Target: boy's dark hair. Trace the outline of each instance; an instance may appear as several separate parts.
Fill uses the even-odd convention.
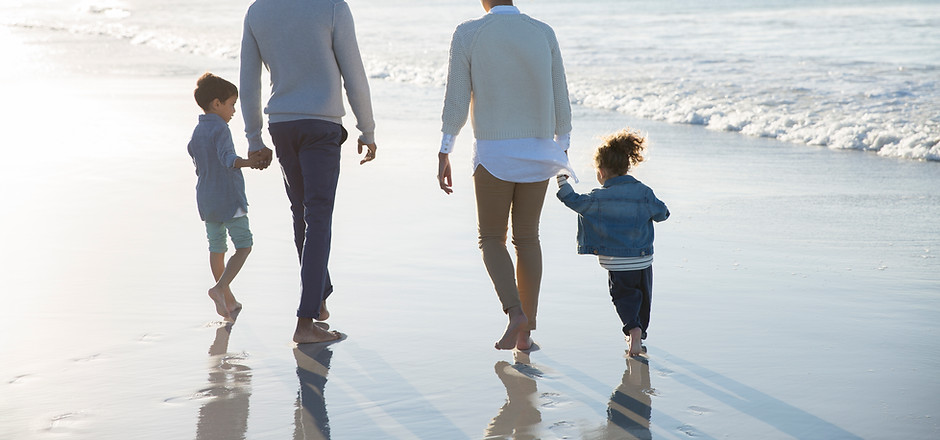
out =
[[[233,96],[238,96],[238,91],[236,86],[232,83],[211,73],[207,72],[197,80],[197,86],[194,92],[194,96],[197,103],[201,108],[207,112],[211,110],[210,105],[214,99],[218,99],[222,102],[224,102]]]
[[[606,137],[595,153],[594,158],[595,166],[606,170],[617,175],[625,175],[631,169],[644,160],[643,153],[646,148],[646,138],[636,131],[631,129],[624,129]]]

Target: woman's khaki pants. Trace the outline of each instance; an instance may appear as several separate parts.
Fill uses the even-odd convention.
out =
[[[491,175],[481,164],[474,172],[474,181],[478,218],[479,244],[485,266],[494,286],[504,311],[515,306],[520,306],[528,319],[528,330],[536,329],[536,318],[542,267],[542,258],[538,232],[540,216],[549,180],[533,183],[514,183],[501,180]],[[516,265],[515,270],[506,245],[508,224],[511,217],[512,241],[516,251]]]

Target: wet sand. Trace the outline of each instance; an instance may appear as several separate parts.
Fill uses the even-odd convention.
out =
[[[198,112],[190,94],[198,73],[136,48],[140,62],[156,66],[152,77],[129,76],[106,61],[124,54],[116,41],[80,61],[69,54],[69,39],[1,30],[2,47],[21,68],[0,73],[8,103],[0,115],[8,122],[7,167],[0,175],[1,227],[5,234],[0,295],[0,438],[150,439],[593,438],[929,439],[939,436],[939,272],[940,164],[892,160],[855,152],[839,152],[659,123],[575,107],[572,161],[584,180],[576,189],[590,190],[590,155],[597,136],[628,125],[650,132],[652,156],[636,173],[671,207],[672,218],[657,226],[653,314],[646,361],[627,359],[618,321],[607,296],[605,273],[591,257],[575,255],[575,216],[554,199],[552,183],[543,214],[542,239],[545,268],[536,341],[542,349],[525,355],[492,349],[505,323],[476,248],[475,218],[469,166],[470,130],[458,137],[454,194],[445,197],[435,182],[441,89],[373,80],[379,150],[377,161],[360,167],[352,143],[346,147],[336,210],[331,268],[337,292],[330,300],[331,326],[348,336],[340,343],[297,346],[291,343],[299,284],[287,204],[278,170],[245,171],[255,248],[232,288],[245,307],[234,326],[221,323],[206,293],[210,280],[203,226],[195,210],[193,167],[184,149]],[[206,67],[225,77],[238,78],[231,60]],[[231,123],[238,151],[245,151],[239,114]]]

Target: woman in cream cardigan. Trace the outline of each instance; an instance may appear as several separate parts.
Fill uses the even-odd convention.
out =
[[[455,138],[470,116],[474,134],[473,175],[478,215],[479,243],[484,263],[509,322],[502,336],[495,344],[496,349],[532,349],[531,331],[535,329],[542,268],[541,251],[538,234],[539,221],[549,179],[562,171],[573,175],[566,153],[570,140],[571,116],[564,67],[554,31],[547,25],[521,13],[509,0],[480,0],[487,13],[483,17],[460,24],[454,32],[450,50],[449,69],[443,111],[443,136],[439,157],[438,179],[441,189],[449,195],[452,191],[452,174],[449,158]],[[517,256],[515,268],[506,245],[508,224],[512,218],[512,240]]]

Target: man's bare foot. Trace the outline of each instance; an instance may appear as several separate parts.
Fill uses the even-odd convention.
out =
[[[225,292],[221,288],[213,287],[208,290],[208,294],[215,304],[217,313],[228,321],[231,321],[231,316],[227,306],[225,302]]]
[[[522,312],[521,307],[515,306],[506,311],[510,318],[506,329],[500,340],[495,343],[495,348],[499,350],[510,350],[516,347],[518,333],[528,322],[528,321],[524,313]]]
[[[320,309],[320,313],[317,319],[317,321],[324,321],[328,319],[330,315],[329,311],[327,309],[325,300],[324,299],[321,303]]]
[[[237,302],[235,302],[235,306],[234,307],[230,309],[229,314],[232,322],[236,321],[239,315],[242,310],[242,304]]]
[[[634,356],[638,356],[642,354],[642,346],[641,342],[642,330],[638,327],[629,330],[629,334],[627,338],[630,347],[629,350],[628,355],[632,357]]]
[[[517,334],[515,348],[518,350],[527,350],[531,349],[534,343],[531,337],[531,331],[526,329],[524,330],[520,330]]]
[[[299,344],[310,343],[328,342],[337,340],[342,337],[338,332],[326,330],[320,326],[315,324],[311,318],[298,318],[297,324],[293,338],[293,341]]]

